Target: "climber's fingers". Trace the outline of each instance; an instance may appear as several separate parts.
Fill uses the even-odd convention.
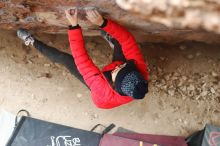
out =
[[[100,14],[97,10],[94,10],[94,12],[97,18],[98,17],[102,17]]]
[[[91,19],[93,18],[93,15],[91,10],[86,10],[87,17]]]
[[[74,16],[75,18],[77,16],[78,12],[77,8],[72,9],[68,10],[70,11],[70,15]]]
[[[66,17],[72,26],[74,26],[78,24],[77,15],[78,13],[76,8],[72,9],[65,10]]]
[[[69,17],[70,13],[70,11],[69,10],[65,10],[66,17]]]
[[[92,10],[86,10],[86,16],[87,14],[86,18],[93,23],[94,21],[94,17],[91,11]]]
[[[95,10],[91,10],[91,14],[93,18],[96,18],[97,17],[95,12],[93,11]]]
[[[97,10],[86,10],[86,14],[87,14],[86,18],[94,24],[101,26],[104,20],[103,19],[101,15],[100,16],[98,12],[94,12]]]

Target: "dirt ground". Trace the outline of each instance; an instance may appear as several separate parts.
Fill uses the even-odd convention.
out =
[[[150,73],[150,86],[149,91],[144,100],[137,101],[109,110],[99,109],[95,107],[91,100],[89,90],[69,73],[67,69],[57,64],[51,62],[40,54],[33,48],[24,46],[20,40],[16,37],[16,33],[11,31],[0,30],[0,108],[11,112],[15,114],[19,109],[27,109],[33,117],[88,130],[92,128],[95,124],[100,123],[107,125],[114,122],[119,127],[123,127],[138,132],[157,134],[180,135],[186,136],[197,130],[202,129],[206,123],[210,123],[220,126],[220,54],[219,45],[198,43],[194,42],[186,42],[178,44],[162,44],[144,43],[140,44],[145,57],[148,61]],[[112,50],[102,38],[98,37],[89,37],[85,39],[87,48],[91,57],[97,66],[102,67],[111,61]],[[69,45],[66,35],[35,34],[39,39],[65,51],[69,53]]]

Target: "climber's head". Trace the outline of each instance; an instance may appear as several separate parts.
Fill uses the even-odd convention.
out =
[[[133,60],[130,60],[123,64],[118,66],[111,72],[112,76],[112,80],[115,88],[116,90],[120,95],[133,97],[135,99],[142,99],[148,91],[148,83],[137,69],[135,64]]]

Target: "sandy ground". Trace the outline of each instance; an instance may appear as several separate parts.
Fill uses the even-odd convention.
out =
[[[0,109],[2,109],[15,113],[20,109],[27,109],[33,117],[88,130],[92,128],[95,124],[100,123],[107,125],[114,122],[119,127],[123,127],[138,132],[186,136],[195,131],[203,128],[206,123],[211,123],[220,126],[220,54],[219,45],[208,45],[200,43],[188,42],[173,45],[145,43],[140,44],[145,57],[148,60],[150,72],[150,89],[144,100],[136,101],[120,107],[109,110],[97,109],[91,101],[89,90],[69,73],[67,69],[57,64],[52,63],[40,54],[33,48],[24,46],[20,40],[16,38],[15,32],[0,30]],[[91,56],[96,64],[101,67],[111,61],[112,50],[102,38],[97,37],[95,38],[86,38],[86,46]],[[69,46],[66,35],[57,35],[35,34],[39,38],[47,43],[63,50],[69,53]]]

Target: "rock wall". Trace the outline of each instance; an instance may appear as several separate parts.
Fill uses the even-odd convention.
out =
[[[218,33],[220,33],[220,1],[218,0],[116,0],[117,4],[122,8],[132,12],[135,12],[139,14],[145,19],[146,19],[152,22],[155,22],[163,24],[171,28],[181,28],[202,29]]]
[[[36,32],[59,33],[66,33],[68,23],[65,18],[64,10],[73,7],[78,7],[79,11],[80,22],[79,22],[83,29],[85,35],[98,35],[98,29],[85,19],[84,9],[89,8],[96,7],[105,17],[110,18],[127,27],[137,38],[139,42],[147,41],[156,42],[171,42],[173,43],[186,40],[193,40],[211,43],[218,43],[220,39],[219,32],[220,32],[219,21],[219,15],[218,11],[220,7],[220,2],[216,0],[148,0],[75,0],[4,0],[0,0],[0,28],[5,29],[16,29],[20,27],[30,29]]]

